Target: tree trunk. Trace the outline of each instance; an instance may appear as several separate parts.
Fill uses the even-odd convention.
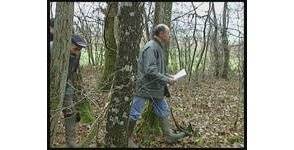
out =
[[[172,6],[172,2],[165,2],[164,9],[164,14],[163,23],[167,25],[170,29],[171,27],[171,22]],[[169,41],[165,47],[165,62],[166,66],[165,64],[166,69],[165,69],[167,73],[169,70],[169,51],[170,43]]]
[[[228,44],[227,31],[227,20],[226,22],[227,16],[227,2],[224,2],[223,15],[223,19],[222,36],[222,42],[224,53],[224,60],[223,69],[222,78],[227,79],[228,79],[229,63],[230,56],[230,52],[228,48]]]
[[[187,42],[185,38],[184,41],[184,59],[185,57],[184,65],[185,70],[187,67]]]
[[[106,47],[105,52],[105,56],[104,69],[102,79],[103,81],[102,86],[103,88],[102,89],[106,90],[110,89],[114,75],[115,63],[116,62],[117,48],[116,42],[114,29],[115,19],[116,13],[117,15],[118,3],[116,2],[109,2],[107,8],[107,13],[105,19],[104,35],[105,47]]]
[[[149,29],[148,22],[150,16],[150,12],[152,4],[152,2],[148,2],[150,3],[148,11],[148,15],[147,13],[144,8],[144,13],[145,27],[146,36],[148,41],[150,40],[150,33]]]
[[[214,31],[212,39],[213,47],[213,57],[214,75],[217,79],[219,76],[221,64],[220,66],[220,60],[219,55],[220,57],[220,52],[218,50],[218,41],[217,37],[218,33],[218,26],[215,10],[214,3],[212,3],[212,9],[213,17],[213,21]]]
[[[174,29],[172,29],[174,36],[177,47],[178,51],[178,55],[179,65],[181,69],[182,67],[181,54],[180,46],[179,45],[176,34]],[[195,52],[195,51],[194,50],[194,52]]]
[[[131,98],[133,95],[134,83],[132,79],[136,72],[136,57],[139,51],[139,46],[142,35],[142,27],[144,3],[138,2],[121,2],[119,5],[118,19],[119,21],[119,37],[118,52],[118,56],[116,60],[116,71],[114,79],[113,87],[113,91],[107,112],[107,119],[105,141],[107,147],[127,147],[127,123],[130,106]]]
[[[197,21],[197,17],[195,16],[195,24],[194,26],[193,37],[195,44],[194,50],[193,53],[192,60],[190,65],[189,76],[189,84],[191,80],[191,76],[193,71],[193,67],[195,56],[198,46],[198,42],[196,37]],[[195,14],[196,16],[197,15],[195,6],[194,5],[192,1],[192,5],[195,12]]]
[[[203,38],[203,45],[199,60],[196,66],[196,74],[198,77],[198,69],[203,56],[204,52],[206,48],[206,30],[207,22],[209,18],[210,10],[210,6],[212,5],[209,5],[208,14],[206,18],[204,23]]]
[[[210,23],[209,28],[207,40],[206,45],[205,55],[204,53],[205,56],[204,57],[203,69],[202,72],[202,77],[205,75],[204,72],[205,74],[204,70],[205,72],[206,62],[208,48],[210,41],[210,36],[211,28],[212,28]]]
[[[55,135],[56,137],[56,131],[57,123],[60,118],[60,113],[63,101],[67,76],[68,67],[69,59],[69,51],[71,43],[71,37],[73,29],[72,27],[73,25],[74,3],[70,2],[56,2],[56,13],[54,29],[54,35],[52,51],[51,55],[50,70],[50,145],[53,146]]]

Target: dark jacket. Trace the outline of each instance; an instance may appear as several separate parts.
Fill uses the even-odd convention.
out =
[[[77,68],[78,70],[79,64],[80,56],[77,56],[73,54],[70,54],[69,61],[68,71],[67,76],[67,82],[65,90],[65,94],[68,95],[72,95],[74,92],[73,81],[74,83],[76,72],[77,74]],[[51,63],[51,59],[53,52],[53,41],[51,41],[50,44],[49,62],[50,63]],[[70,84],[70,85],[68,84],[69,82]]]
[[[160,41],[158,41],[154,39],[146,43],[144,47],[140,50],[139,54],[138,63],[138,68],[136,82],[136,86],[135,95],[138,96],[149,98],[154,98],[161,99],[163,98],[165,94],[165,90],[168,79],[168,78],[165,74],[165,66],[164,59],[163,48],[159,42]]]
[[[67,80],[73,82],[74,78],[74,76],[77,72],[77,70],[79,66],[79,56],[78,56],[71,54],[70,55],[69,62],[68,73]]]
[[[75,77],[77,73],[77,71],[79,64],[79,56],[74,55],[70,54],[69,62],[68,71],[67,78],[67,82],[65,92],[66,95],[73,95],[74,93],[74,89],[73,84],[75,79],[76,79]]]

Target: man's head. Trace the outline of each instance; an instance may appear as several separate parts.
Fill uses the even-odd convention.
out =
[[[160,38],[161,41],[167,44],[169,42],[170,38],[170,30],[168,26],[164,24],[159,24],[155,26],[153,30],[153,37],[156,36],[159,38]]]
[[[87,45],[86,41],[81,37],[78,35],[74,35],[71,37],[72,45],[70,49],[70,53],[72,54],[79,55],[81,49],[86,47]]]

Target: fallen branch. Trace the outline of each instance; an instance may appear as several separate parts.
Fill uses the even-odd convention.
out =
[[[191,125],[189,122],[189,126],[185,128],[178,124],[178,123],[175,118],[173,114],[172,107],[170,106],[171,115],[174,122],[178,130],[184,132],[186,136],[191,136],[193,135],[189,132],[192,132],[193,134],[193,130]],[[188,131],[189,130],[191,131]]]

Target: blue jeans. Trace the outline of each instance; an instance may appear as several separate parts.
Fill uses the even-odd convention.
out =
[[[143,112],[146,100],[148,100],[147,98],[136,96],[134,96],[133,99],[132,103],[129,117],[134,120],[138,120],[140,117],[142,112]],[[165,118],[169,116],[170,112],[169,106],[168,105],[166,101],[167,100],[161,99],[152,99],[150,98],[151,103],[152,101],[153,109],[154,113],[160,118]]]

